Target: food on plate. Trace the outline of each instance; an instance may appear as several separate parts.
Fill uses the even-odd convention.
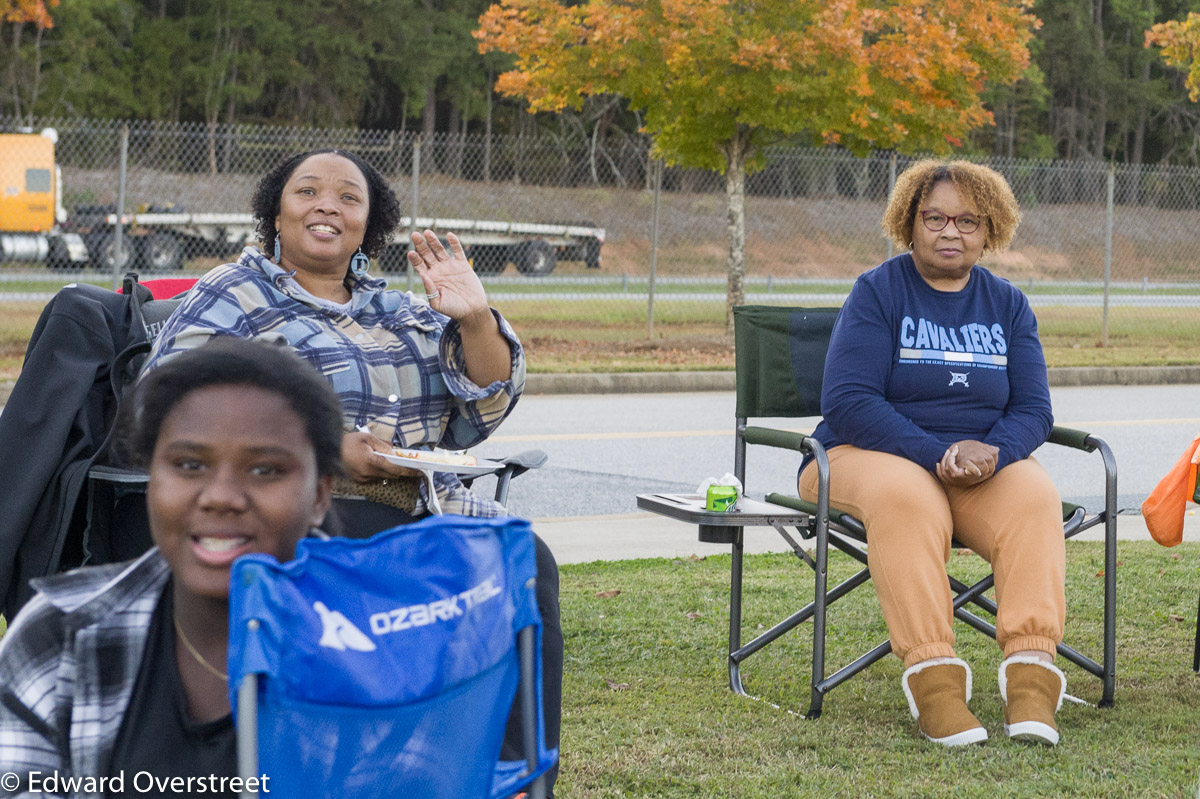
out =
[[[459,466],[475,466],[479,462],[475,456],[444,451],[437,451],[411,450],[395,448],[394,453],[398,456],[431,463]]]

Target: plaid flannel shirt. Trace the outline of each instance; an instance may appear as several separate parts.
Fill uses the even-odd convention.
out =
[[[133,692],[153,614],[169,575],[167,564],[154,548],[133,562],[81,569],[33,582],[38,592],[17,616],[0,642],[0,774],[11,772],[26,780],[25,789],[7,793],[13,786],[5,783],[5,795],[40,796],[43,792],[29,793],[27,779],[36,771],[42,784],[50,776],[100,779],[106,775],[121,723]],[[96,796],[80,789],[70,796]]]
[[[350,276],[351,306],[347,314],[321,307],[289,285],[292,273],[275,264],[254,247],[247,247],[236,263],[219,266],[204,276],[191,290],[160,333],[145,368],[149,370],[173,355],[200,346],[213,336],[228,335],[285,343],[310,362],[331,382],[342,403],[346,430],[364,426],[377,436],[403,448],[464,450],[486,439],[514,407],[524,387],[525,365],[522,347],[507,321],[493,310],[511,352],[512,377],[481,388],[467,378],[458,323],[405,292],[387,290],[383,280]],[[434,478],[443,512],[477,516],[504,515],[503,507],[466,489],[454,475],[437,472]]]

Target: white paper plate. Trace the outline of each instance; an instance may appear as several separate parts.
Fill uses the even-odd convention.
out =
[[[424,471],[442,472],[466,475],[478,475],[490,473],[498,469],[503,468],[504,464],[496,461],[480,459],[473,465],[452,464],[428,459],[431,453],[425,450],[416,450],[396,448],[396,453],[409,453],[416,457],[409,457],[399,454],[378,453],[386,460],[394,464]]]

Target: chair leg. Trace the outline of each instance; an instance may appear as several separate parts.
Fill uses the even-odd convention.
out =
[[[746,696],[740,673],[740,662],[733,657],[734,653],[741,648],[742,589],[744,536],[742,528],[734,528],[734,537],[731,554],[731,585],[729,631],[729,656],[728,663],[730,689],[735,693]]]
[[[1112,707],[1115,688],[1116,662],[1116,600],[1117,540],[1116,529],[1117,507],[1117,474],[1115,457],[1104,441],[1089,436],[1089,441],[1094,441],[1102,456],[1106,475],[1104,523],[1105,528],[1104,623],[1104,673],[1102,679],[1102,695],[1098,707]]]
[[[1197,620],[1197,624],[1194,648],[1193,665],[1193,672],[1200,672],[1200,602],[1198,602]]]
[[[825,658],[828,575],[828,558],[829,536],[827,516],[828,512],[826,508],[824,514],[819,516],[816,526],[815,543],[816,547],[815,556],[816,562],[814,586],[814,601],[811,690],[810,695],[810,706],[805,718],[816,719],[821,715],[824,694],[820,687],[825,678]]]

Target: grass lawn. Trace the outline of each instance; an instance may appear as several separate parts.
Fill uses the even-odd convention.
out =
[[[664,302],[656,306],[653,335],[647,324],[645,303],[631,300],[599,300],[592,303],[549,300],[508,300],[496,304],[514,326],[526,348],[530,372],[541,373],[683,371],[733,370],[734,350],[732,338],[724,334],[723,307],[710,303]],[[1110,309],[1107,346],[1103,346],[1099,309],[1052,307],[1037,309],[1041,336],[1049,366],[1156,366],[1200,363],[1200,315],[1193,308],[1114,308]],[[25,349],[43,304],[38,302],[4,302],[0,304],[0,380],[13,380],[18,376]]]
[[[1005,738],[995,673],[1001,657],[993,642],[958,623],[958,651],[975,669],[973,709],[993,737],[983,746],[947,751],[920,738],[900,690],[901,663],[889,657],[828,694],[821,719],[806,720],[811,626],[804,625],[743,663],[745,687],[765,701],[743,699],[727,690],[726,659],[729,557],[580,564],[561,567],[562,605],[566,644],[562,774],[557,795],[566,799],[602,797],[770,797],[1195,797],[1200,773],[1200,678],[1191,671],[1200,545],[1185,544],[1170,551],[1152,543],[1121,542],[1118,581],[1118,673],[1114,707],[1106,710],[1066,702],[1058,717],[1064,740],[1053,749],[1014,743]],[[746,636],[797,609],[811,594],[811,572],[787,554],[747,557]],[[1100,648],[1102,543],[1068,543],[1068,641],[1094,657]],[[869,586],[831,607],[829,666],[841,666],[887,636]],[[1094,704],[1100,696],[1100,681],[1060,659],[1071,694]],[[956,554],[950,563],[956,574],[983,575],[986,564],[973,554]],[[830,559],[834,578],[851,572],[852,566],[841,556]]]

